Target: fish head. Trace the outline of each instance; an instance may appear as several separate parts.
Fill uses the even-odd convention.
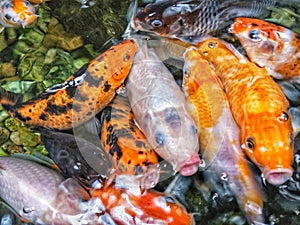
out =
[[[137,30],[152,32],[164,36],[172,37],[172,35],[176,36],[184,27],[184,22],[182,16],[191,11],[190,4],[178,4],[173,1],[168,0],[166,1],[161,1],[151,4],[149,4],[134,16],[132,23],[132,27]]]
[[[4,25],[8,27],[20,27],[20,26],[24,27],[28,25],[32,24],[36,21],[38,16],[35,13],[35,7],[31,5],[28,1],[24,0],[20,1],[14,1],[7,3],[9,2],[4,1],[4,2],[1,6],[1,19]]]
[[[262,67],[266,65],[272,58],[283,50],[284,44],[286,42],[290,42],[292,35],[290,35],[290,31],[280,26],[262,20],[251,18],[237,18],[231,27],[230,32],[234,34],[238,39],[247,53],[250,59],[257,64]]]
[[[217,38],[208,38],[203,41],[197,44],[197,48],[202,57],[208,61],[212,67],[220,65],[220,66],[224,65],[224,57],[228,59],[231,57],[234,59],[238,59],[241,63],[245,63],[246,61],[245,57],[237,50],[235,49],[233,45],[222,40]]]
[[[243,127],[241,129],[241,141],[242,147],[246,154],[260,169],[264,178],[272,185],[279,185],[287,181],[291,176],[293,172],[292,165],[294,159],[293,140],[293,133],[291,127],[291,122],[289,113],[283,111],[276,113],[263,113],[251,115],[247,118],[244,121]]]
[[[154,115],[147,113],[143,120],[143,125],[146,129],[144,130],[150,144],[154,149],[158,155],[172,164],[173,168],[185,176],[190,176],[197,172],[201,161],[198,154],[199,149],[198,134],[194,122],[187,112],[178,111],[174,106],[169,108],[158,112]]]

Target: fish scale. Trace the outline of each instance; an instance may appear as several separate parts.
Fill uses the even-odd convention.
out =
[[[0,89],[0,102],[5,110],[13,117],[26,124],[58,129],[62,130],[71,128],[79,125],[91,118],[105,107],[115,96],[115,91],[120,87],[127,76],[131,67],[134,57],[138,47],[134,40],[130,39],[112,47],[97,57],[68,79],[65,83],[55,85],[40,95],[24,103],[20,103],[20,95]]]
[[[284,183],[292,174],[292,170],[291,165],[293,161],[293,134],[290,115],[287,110],[289,106],[288,102],[280,88],[270,76],[265,69],[259,67],[253,63],[249,62],[245,57],[240,54],[230,45],[216,38],[211,38],[201,43],[197,46],[202,57],[212,64],[216,73],[220,78],[224,86],[230,105],[232,113],[241,130],[241,143],[244,150],[250,159],[258,166],[269,183],[276,185]]]
[[[267,6],[274,6],[277,2],[276,0],[248,0],[240,1],[236,0],[232,1],[226,0],[170,0],[166,1],[159,1],[148,5],[134,16],[132,26],[137,30],[153,32],[159,35],[173,38],[177,38],[187,42],[199,42],[205,35],[213,33],[224,28],[230,24],[230,20],[240,16],[258,17],[267,10]]]

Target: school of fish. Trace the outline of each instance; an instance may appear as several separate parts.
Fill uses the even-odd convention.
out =
[[[166,0],[153,3],[140,10],[130,24],[137,31],[155,33],[158,37],[135,34],[108,49],[76,72],[63,83],[54,85],[41,94],[26,102],[22,102],[22,95],[8,91],[0,86],[0,103],[10,116],[32,127],[41,134],[41,139],[54,163],[42,163],[40,158],[15,156],[0,157],[0,196],[24,222],[53,225],[64,224],[194,224],[194,217],[181,204],[166,194],[152,190],[159,181],[164,172],[163,162],[170,164],[170,177],[177,172],[184,176],[191,176],[201,172],[210,189],[216,189],[220,182],[225,183],[233,193],[240,208],[249,224],[265,224],[264,198],[254,173],[250,168],[250,163],[260,170],[263,181],[276,187],[292,181],[294,156],[295,127],[296,113],[290,114],[288,98],[273,78],[299,84],[299,37],[291,30],[256,18],[266,11],[267,7],[277,4],[276,0],[248,1]],[[44,1],[15,1],[1,0],[0,23],[5,27],[24,27],[36,21],[34,4],[40,4]],[[176,56],[169,55],[182,63],[182,86],[178,85],[173,75],[160,58],[160,44],[162,49],[168,45],[168,51],[175,52],[175,48],[169,46],[180,46]],[[235,35],[245,50],[249,59],[238,51],[233,45],[219,38],[210,36],[231,23],[228,32]],[[75,128],[88,123],[95,125],[94,132],[87,131],[86,136],[95,137],[95,142],[76,136]],[[73,128],[74,135],[57,130],[68,130]],[[167,39],[161,42],[157,41],[161,36]]]

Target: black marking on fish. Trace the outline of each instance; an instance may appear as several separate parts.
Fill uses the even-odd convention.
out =
[[[21,121],[23,122],[30,121],[32,118],[28,116],[24,117],[23,115],[18,112],[13,110],[13,109],[8,110],[11,111],[13,113],[14,117],[15,117]]]
[[[115,153],[117,156],[117,160],[121,160],[119,159],[121,158],[123,154],[122,155],[122,150],[120,148],[118,144],[118,142],[116,139],[114,142],[113,140],[113,145],[112,145],[110,150],[109,153],[113,156]]]
[[[45,121],[49,118],[48,117],[46,114],[42,113],[39,118],[44,121]]]
[[[49,113],[51,115],[56,115],[65,114],[70,110],[68,109],[72,109],[73,105],[72,103],[68,103],[67,105],[59,105],[53,104],[50,100],[49,102],[48,100],[47,105],[44,111]]]
[[[104,92],[108,92],[110,90],[111,86],[108,82],[107,80],[104,84]]]
[[[87,82],[88,86],[90,87],[94,86],[95,87],[99,87],[100,85],[100,83],[102,83],[104,79],[103,76],[102,76],[98,78],[99,77],[94,77],[90,72],[86,72],[85,82]]]

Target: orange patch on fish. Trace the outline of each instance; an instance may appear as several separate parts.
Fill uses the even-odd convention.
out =
[[[262,171],[269,183],[277,185],[285,182],[292,174],[292,164],[294,155],[293,150],[293,133],[291,123],[291,119],[287,109],[289,105],[281,89],[269,75],[266,70],[255,65],[254,63],[248,62],[246,58],[234,50],[232,46],[216,38],[212,38],[203,42],[198,45],[198,49],[203,58],[213,65],[215,72],[220,78],[224,86],[230,105],[231,110],[234,117],[241,130],[241,140],[242,146],[248,156]],[[276,178],[273,174],[281,174]]]
[[[130,39],[110,48],[93,60],[87,65],[83,67],[66,81],[65,83],[56,85],[46,90],[46,92],[24,103],[15,103],[15,101],[6,101],[14,94],[1,90],[1,95],[0,102],[11,116],[18,119],[26,124],[58,129],[69,129],[79,125],[91,118],[100,111],[114,98],[116,89],[120,87],[127,76],[131,67],[134,57],[138,47],[135,41]]]

